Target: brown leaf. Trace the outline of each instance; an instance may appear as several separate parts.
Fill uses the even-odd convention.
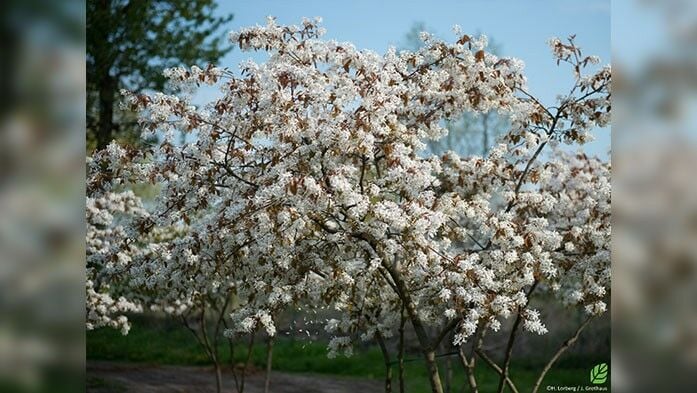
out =
[[[470,41],[471,39],[468,35],[464,34],[457,42],[459,44],[463,44]]]

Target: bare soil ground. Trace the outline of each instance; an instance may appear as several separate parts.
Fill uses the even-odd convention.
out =
[[[95,361],[88,361],[87,366],[88,393],[204,393],[215,392],[215,380],[212,368],[183,366],[165,366]],[[319,375],[273,372],[270,384],[270,393],[362,393],[381,392],[383,387],[380,381]],[[256,371],[246,376],[245,393],[262,393],[264,384],[264,372]],[[223,377],[225,393],[235,393],[233,373],[226,371]]]

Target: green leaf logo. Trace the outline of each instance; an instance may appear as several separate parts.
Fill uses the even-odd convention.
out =
[[[590,373],[590,382],[593,384],[603,384],[607,381],[608,373],[608,365],[604,362],[593,367]]]

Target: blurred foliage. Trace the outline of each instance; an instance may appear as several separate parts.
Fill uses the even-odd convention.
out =
[[[622,0],[613,3],[613,134],[612,138],[613,184],[613,291],[612,295],[613,343],[613,389],[618,392],[678,392],[695,391],[697,376],[693,371],[697,365],[697,191],[694,172],[697,167],[697,46],[697,2],[686,0]]]
[[[104,148],[115,136],[126,142],[134,143],[139,137],[135,115],[119,108],[119,91],[123,89],[139,92],[144,90],[171,91],[162,73],[165,68],[182,65],[190,66],[196,64],[204,66],[208,63],[215,63],[230,50],[232,46],[221,46],[222,37],[221,28],[232,19],[232,15],[217,16],[215,0],[93,0],[87,2],[87,44],[86,48],[87,80],[87,150]]]
[[[84,387],[84,266],[84,168],[85,70],[84,65],[84,1],[8,0],[0,3],[0,69],[2,73],[0,123],[0,210],[3,218],[0,222],[0,360],[0,392],[75,392]]]

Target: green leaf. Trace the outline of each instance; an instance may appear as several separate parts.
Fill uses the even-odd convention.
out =
[[[602,363],[593,367],[590,373],[590,382],[593,384],[603,384],[607,381],[608,373],[609,369],[607,363]]]

